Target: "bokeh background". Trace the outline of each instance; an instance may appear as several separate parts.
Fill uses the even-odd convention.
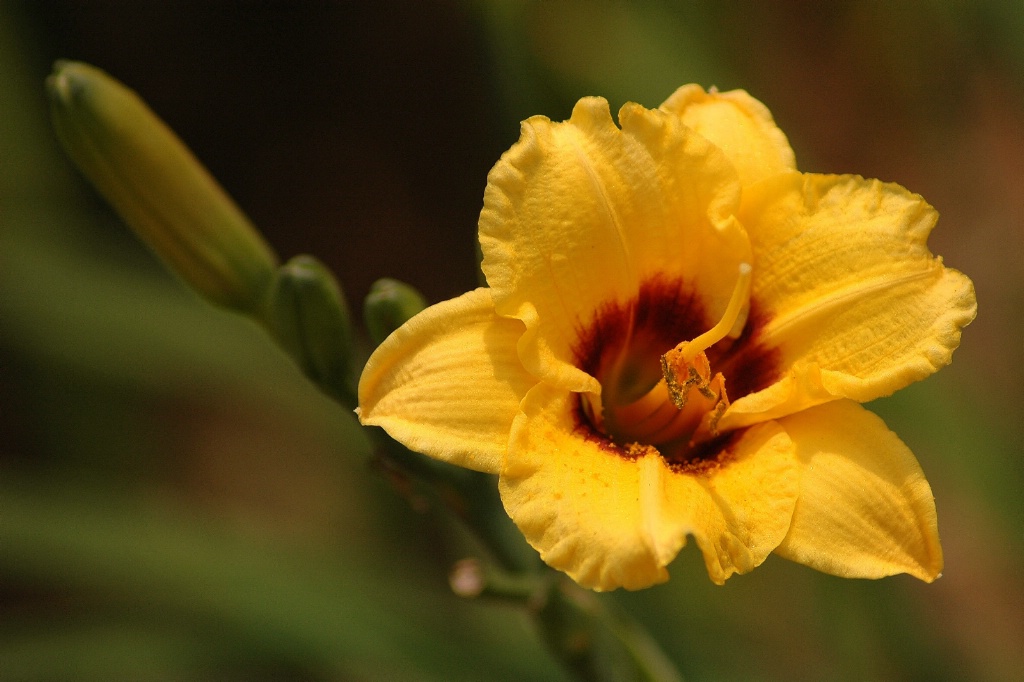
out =
[[[1011,680],[1024,678],[1024,148],[1024,4],[1016,0],[671,1],[493,0],[390,2],[266,1],[2,0],[0,4],[0,679],[564,680],[521,612],[507,606],[459,600],[447,588],[448,571],[462,545],[434,510],[375,471],[354,419],[316,392],[251,323],[205,305],[162,269],[67,163],[50,131],[42,83],[56,57],[91,61],[135,88],[196,151],[283,255],[312,252],[336,270],[357,315],[368,286],[382,275],[408,280],[435,302],[476,286],[475,227],[488,169],[518,136],[518,121],[536,113],[564,120],[578,97],[591,94],[656,106],[683,82],[747,89],[770,107],[806,171],[857,173],[901,184],[925,196],[942,214],[931,248],[975,280],[980,310],[950,368],[872,406],[919,457],[935,492],[946,559],[945,576],[930,586],[904,576],[878,581],[843,581],[776,558],[719,588],[709,582],[695,547],[683,550],[665,586],[606,596],[644,622],[689,680]]]

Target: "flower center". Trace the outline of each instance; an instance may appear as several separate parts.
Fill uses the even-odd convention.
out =
[[[591,396],[581,396],[581,406],[590,424],[616,444],[627,447],[654,446],[665,458],[684,461],[696,447],[718,435],[717,422],[729,404],[725,389],[725,380],[721,372],[712,376],[710,363],[705,352],[715,344],[730,336],[740,316],[748,307],[752,266],[743,262],[729,303],[718,323],[689,341],[684,341],[660,356],[660,375],[636,370],[651,354],[644,352],[646,344],[629,339],[621,345],[619,351],[597,376],[602,385],[600,404]]]

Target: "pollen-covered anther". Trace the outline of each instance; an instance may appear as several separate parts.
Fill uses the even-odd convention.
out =
[[[688,415],[686,421],[689,427],[686,433],[678,433],[677,438],[690,434],[690,445],[694,445],[717,435],[717,423],[729,404],[725,388],[725,378],[720,372],[711,377],[710,364],[704,352],[700,352],[692,361],[687,361],[679,346],[662,356],[662,366],[665,376],[664,380],[671,402],[681,415]],[[678,379],[682,376],[687,377],[682,382]]]
[[[710,369],[710,364],[702,351],[697,357],[688,362],[682,355],[678,347],[661,356],[661,366],[668,393],[669,398],[677,410],[683,410],[686,406],[691,389],[696,389],[703,397],[714,400],[717,396],[709,389]],[[679,380],[685,374],[685,380]]]

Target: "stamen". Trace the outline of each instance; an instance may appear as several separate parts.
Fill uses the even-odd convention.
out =
[[[746,262],[739,264],[738,277],[732,295],[720,320],[712,328],[690,341],[683,341],[660,357],[663,377],[638,398],[634,380],[625,391],[620,375],[624,370],[628,346],[624,346],[610,373],[602,378],[602,384],[606,389],[599,400],[588,395],[581,397],[582,410],[590,425],[627,449],[631,456],[639,456],[641,447],[669,448],[661,454],[673,457],[683,456],[686,450],[717,435],[717,422],[729,405],[722,374],[712,375],[710,364],[704,351],[729,335],[740,322],[740,317],[748,305],[752,276],[752,266]]]
[[[727,336],[730,332],[748,300],[751,282],[752,266],[748,263],[744,262],[739,265],[739,276],[727,308],[719,322],[712,328],[685,344],[681,350],[683,358],[688,362],[692,362],[696,356]]]

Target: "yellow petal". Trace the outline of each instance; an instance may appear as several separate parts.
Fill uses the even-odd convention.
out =
[[[760,102],[742,90],[706,93],[698,84],[682,86],[660,106],[661,110],[679,115],[683,123],[696,131],[724,151],[737,170],[742,184],[746,186],[777,173],[796,169],[795,157],[784,133],[776,126],[769,110]]]
[[[595,435],[579,421],[577,397],[543,383],[533,388],[523,402],[523,413],[517,418],[499,484],[506,510],[548,564],[563,571],[583,586],[599,590],[643,588],[668,579],[666,568],[692,534],[701,550],[711,578],[719,584],[734,573],[748,571],[761,563],[787,533],[799,489],[799,471],[789,439],[778,425],[771,423],[750,428],[729,442],[719,463],[683,469],[669,465],[653,448],[636,446],[625,452]]]
[[[414,450],[460,466],[497,474],[507,444],[512,422],[524,394],[537,381],[525,372],[517,357],[515,346],[524,329],[520,321],[496,317],[489,290],[481,288],[425,309],[388,337],[369,358],[359,383],[359,417],[363,424],[381,426],[395,439]]]
[[[799,472],[792,444],[784,431],[776,423],[768,422],[747,429],[727,446],[729,451],[723,458],[721,467],[698,475],[676,475],[670,480],[676,486],[666,494],[666,509],[676,509],[686,500],[692,503],[693,527],[692,533],[701,550],[711,579],[720,585],[734,573],[745,573],[760,565],[786,535],[799,492]],[[699,485],[702,494],[694,505],[693,484]]]
[[[746,238],[732,215],[739,204],[739,186],[734,170],[722,152],[681,124],[677,117],[628,103],[620,112],[621,129],[613,123],[605,99],[585,98],[577,104],[569,121],[556,124],[540,116],[523,122],[521,138],[490,171],[479,227],[484,269],[499,314],[523,320],[528,330],[520,345],[520,357],[531,372],[568,390],[599,392],[598,382],[575,366],[572,350],[580,329],[588,324],[601,305],[629,303],[644,284],[658,278],[688,288],[713,320],[725,309],[734,285],[739,263],[750,254]]]
[[[904,572],[929,582],[939,576],[943,565],[932,492],[915,457],[880,418],[851,401],[840,400],[779,420],[795,444],[803,470],[800,495],[789,532],[775,553],[839,577],[876,578]]]
[[[896,185],[850,176],[827,176],[791,173],[774,177],[747,189],[740,218],[748,230],[754,252],[752,298],[762,320],[749,345],[777,350],[780,381],[763,391],[735,400],[720,427],[729,428],[787,414],[840,396],[864,402],[890,393],[927,376],[948,363],[960,339],[961,328],[975,318],[976,306],[972,282],[959,272],[945,267],[928,249],[925,243],[938,215],[922,198]]]

